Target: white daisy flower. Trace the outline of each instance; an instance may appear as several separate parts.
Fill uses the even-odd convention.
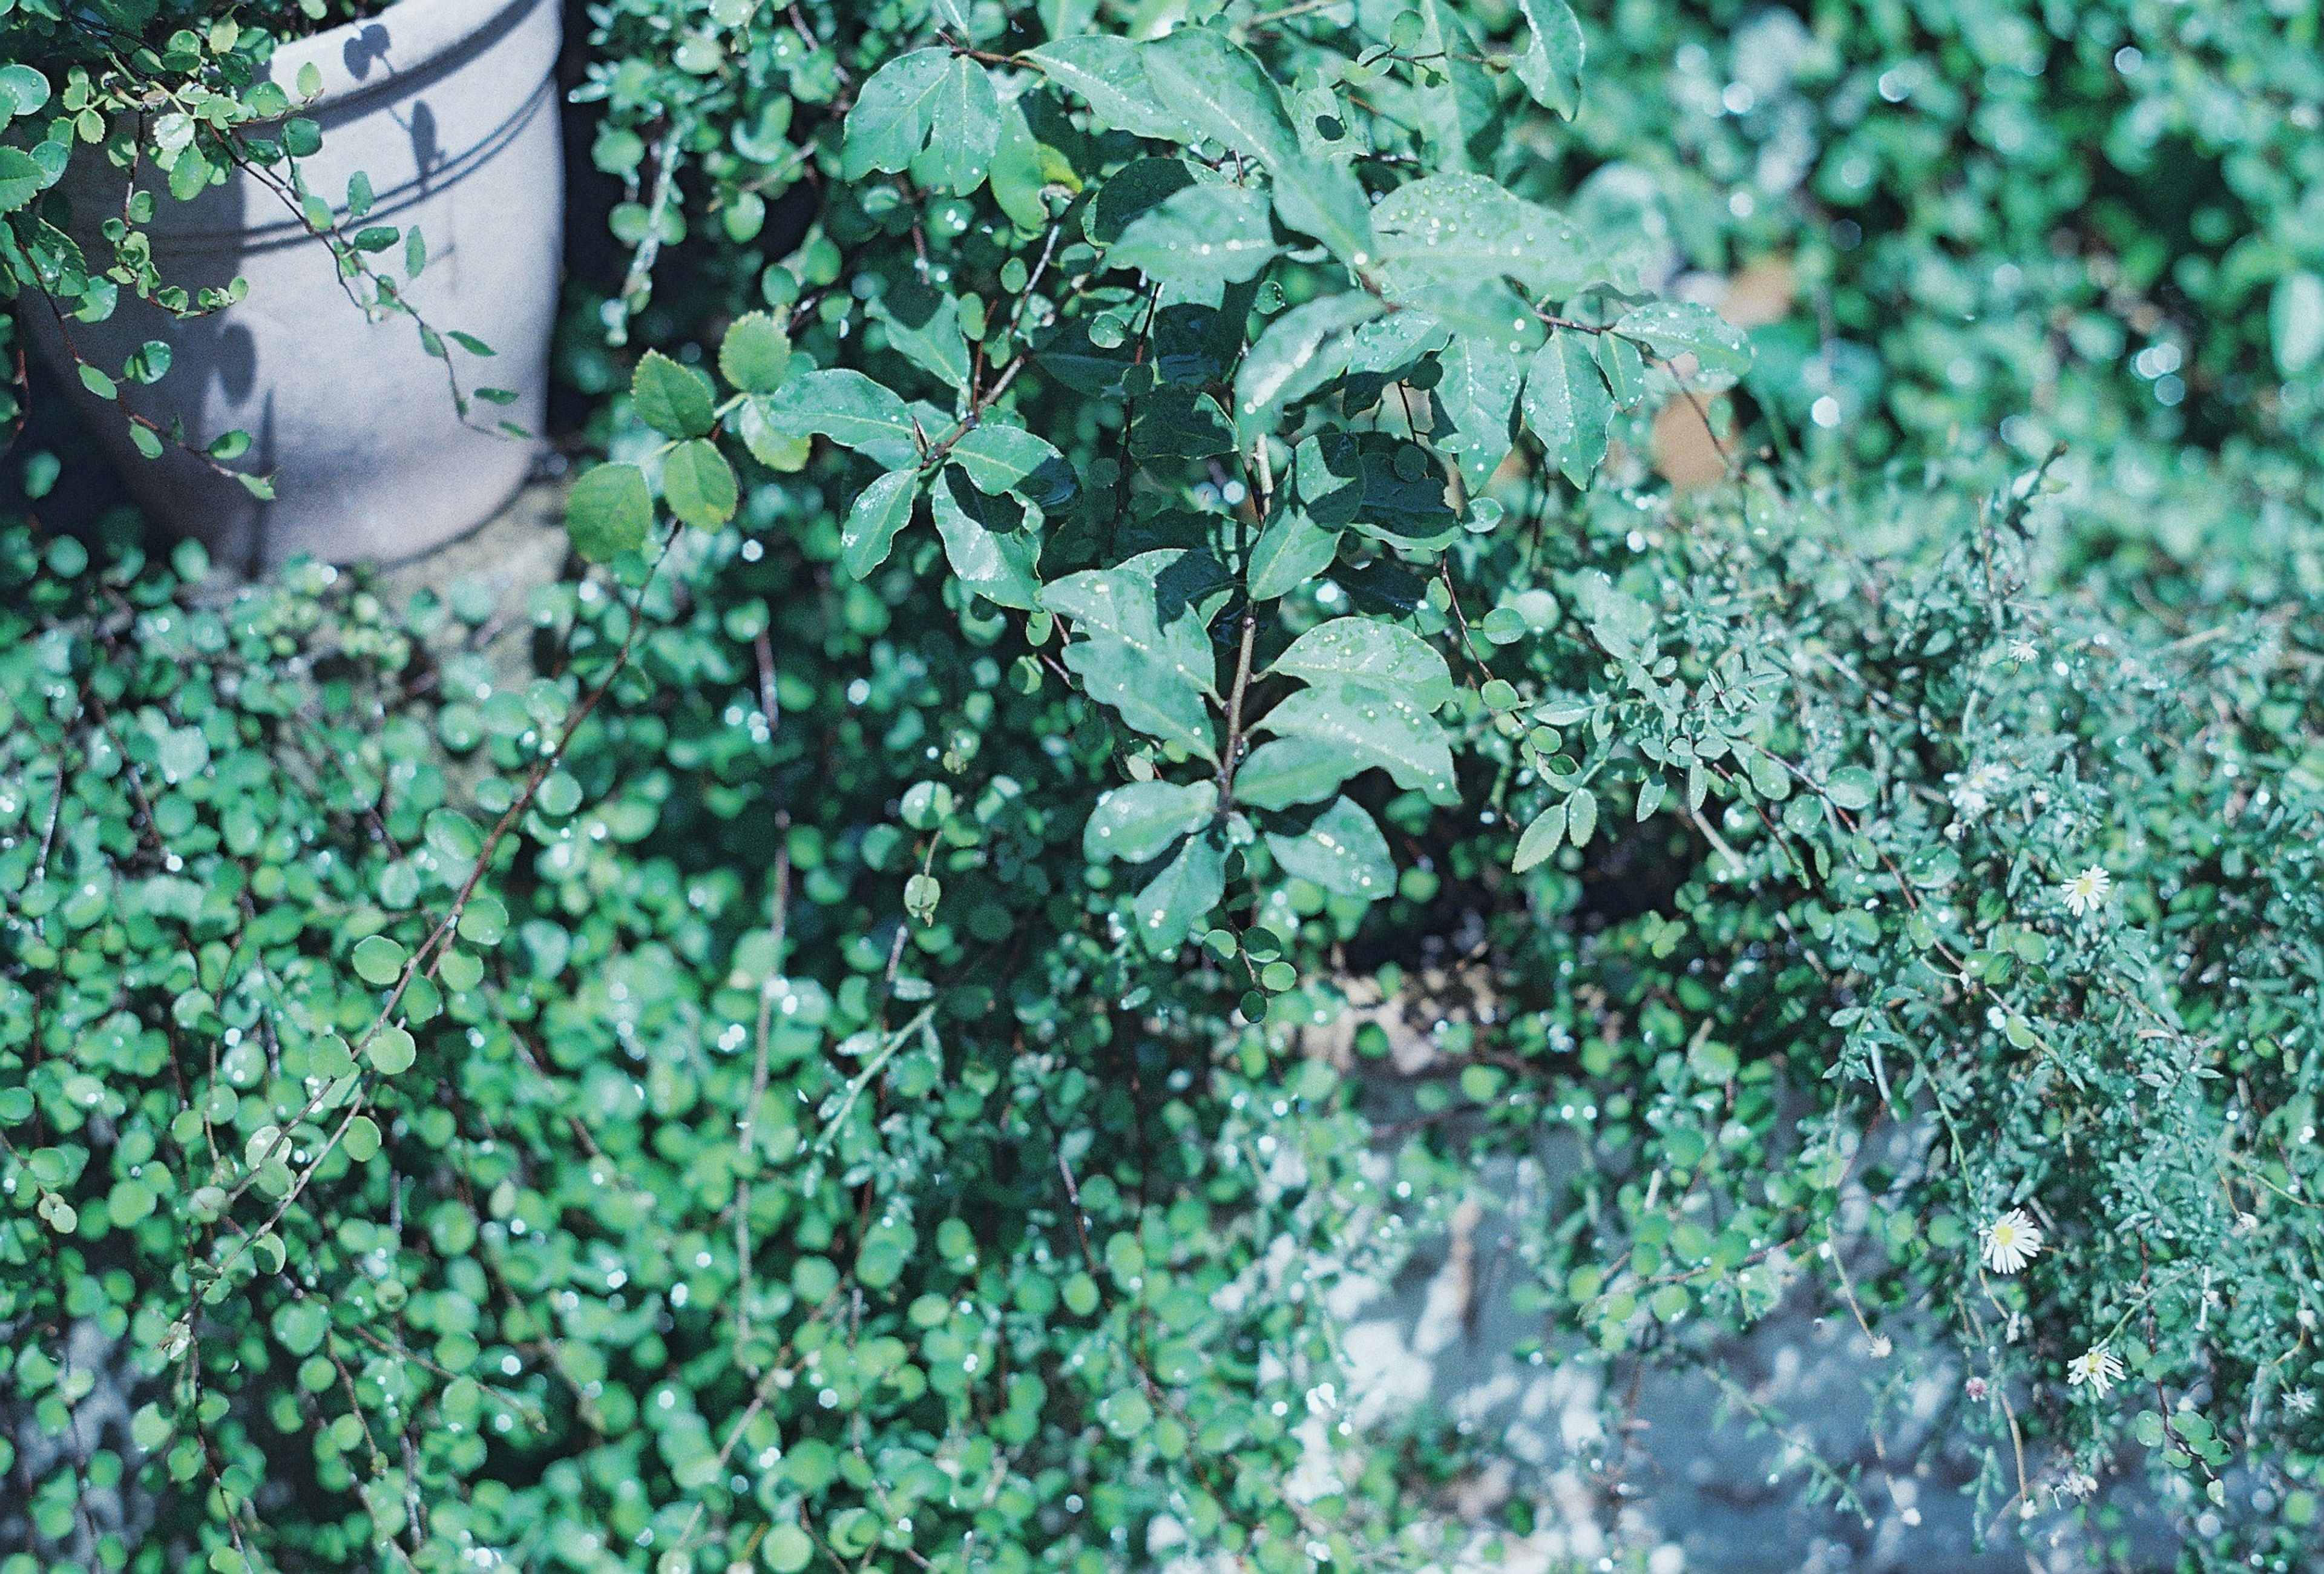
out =
[[[2061,888],[2062,897],[2070,912],[2078,918],[2096,912],[2101,907],[2111,886],[2111,876],[2102,866],[2092,865],[2064,883]]]
[[[2021,663],[2032,663],[2039,659],[2039,649],[2033,641],[2023,638],[2011,641],[2006,648],[2007,659]]]
[[[2090,1385],[2097,1396],[2102,1398],[2109,1392],[2112,1385],[2126,1375],[2121,1363],[2103,1341],[2070,1360],[2068,1368],[2068,1380],[2070,1386]]]
[[[1981,818],[2009,784],[2009,773],[2003,767],[1989,764],[1978,766],[1963,776],[1947,778],[1957,782],[1950,793],[1950,800],[1957,813],[1967,819]]]
[[[2304,1416],[2313,1412],[2317,1404],[2316,1395],[2305,1387],[2290,1391],[2284,1396],[2284,1403],[2287,1410],[2294,1415]]]
[[[2023,1208],[2012,1208],[1985,1226],[1980,1233],[1982,1258],[1987,1266],[2003,1274],[2015,1274],[2043,1249],[2042,1231]]]
[[[2077,1470],[2067,1473],[2060,1489],[2066,1495],[2080,1500],[2086,1500],[2095,1495],[2098,1487],[2096,1478],[2087,1472]]]

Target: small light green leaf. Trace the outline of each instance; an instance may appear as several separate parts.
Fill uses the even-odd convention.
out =
[[[2324,360],[2324,276],[2311,271],[2289,273],[2278,282],[2270,299],[2270,336],[2278,368],[2285,378],[2298,377]]]
[[[791,352],[787,334],[770,313],[754,311],[734,319],[721,343],[719,361],[721,374],[730,384],[747,392],[767,394],[780,385],[788,368]]]
[[[319,1347],[329,1329],[330,1318],[327,1308],[321,1301],[310,1298],[290,1301],[278,1308],[272,1319],[272,1327],[277,1339],[293,1355],[305,1356]]]
[[[29,205],[46,185],[46,175],[28,153],[13,146],[0,145],[0,213],[12,212]]]
[[[350,1120],[341,1145],[356,1163],[367,1162],[379,1153],[382,1145],[382,1134],[379,1126],[370,1116],[358,1115]]]
[[[1594,834],[1598,818],[1598,805],[1594,792],[1584,788],[1570,794],[1565,805],[1568,830],[1572,845],[1578,847],[1585,846]]]
[[[1521,7],[1529,29],[1527,48],[1517,59],[1517,75],[1535,101],[1571,121],[1580,108],[1585,44],[1582,28],[1567,0],[1521,0]]]
[[[1667,361],[1692,353],[1705,374],[1738,375],[1749,368],[1753,356],[1743,333],[1709,308],[1698,303],[1658,301],[1630,310],[1613,325],[1615,333],[1644,344],[1656,358]]]
[[[355,972],[366,982],[378,986],[391,986],[400,976],[407,961],[407,954],[401,945],[385,936],[374,935],[357,942],[352,952],[351,960]]]
[[[1342,532],[1315,525],[1302,509],[1291,508],[1281,511],[1251,546],[1246,580],[1251,597],[1261,602],[1280,597],[1326,571],[1334,560]]]
[[[1099,1407],[1099,1417],[1115,1437],[1126,1440],[1141,1435],[1153,1421],[1154,1414],[1151,1405],[1143,1393],[1134,1388],[1126,1388],[1116,1393],[1102,1402]]]
[[[387,1076],[396,1076],[410,1069],[416,1060],[416,1044],[410,1032],[398,1024],[382,1026],[374,1034],[365,1051],[367,1058],[377,1070]]]
[[[483,835],[473,821],[453,809],[439,808],[430,812],[423,823],[423,835],[429,847],[447,859],[462,864],[473,862],[483,849]]]
[[[567,524],[575,550],[588,562],[604,562],[644,545],[653,520],[651,493],[642,471],[633,464],[604,464],[585,472],[573,485],[567,498]]]
[[[1092,862],[1120,860],[1136,865],[1158,856],[1181,837],[1204,828],[1216,813],[1217,788],[1208,781],[1185,784],[1154,781],[1127,784],[1101,795],[1084,831],[1083,855]]]
[[[1862,767],[1850,766],[1833,771],[1826,782],[1826,791],[1831,801],[1840,809],[1854,811],[1870,807],[1877,795],[1877,780],[1871,772]]]
[[[1393,893],[1397,873],[1389,847],[1370,815],[1351,801],[1342,796],[1314,819],[1304,834],[1290,837],[1268,831],[1265,840],[1278,865],[1289,875],[1306,879],[1337,894],[1376,901]]]
[[[1351,616],[1325,622],[1298,636],[1268,670],[1317,684],[1348,677],[1397,690],[1422,709],[1432,709],[1454,697],[1455,690],[1446,662],[1433,647],[1408,630],[1380,619]]]
[[[738,503],[737,481],[726,459],[710,441],[698,439],[679,443],[663,460],[662,493],[673,514],[682,522],[701,528],[715,528],[733,517]]]
[[[1641,783],[1637,797],[1636,819],[1642,823],[1657,812],[1666,799],[1668,792],[1665,781],[1659,775],[1646,777]]]
[[[651,349],[641,359],[632,375],[632,396],[637,415],[654,430],[670,438],[693,438],[706,435],[711,429],[715,411],[715,391],[708,376]]]
[[[878,477],[860,494],[851,508],[841,535],[840,564],[846,572],[859,579],[864,579],[889,556],[895,537],[908,523],[918,494],[918,477],[912,470],[898,470]]]
[[[1582,336],[1563,329],[1553,332],[1533,359],[1527,374],[1525,399],[1526,423],[1542,445],[1547,458],[1575,487],[1584,486],[1605,456],[1614,406],[1599,366]]]
[[[1152,955],[1167,956],[1181,945],[1194,924],[1214,910],[1224,895],[1224,854],[1213,834],[1189,837],[1176,857],[1138,893],[1134,903],[1137,932]]]
[[[1513,872],[1521,874],[1538,865],[1556,851],[1563,840],[1567,830],[1567,803],[1561,801],[1543,812],[1529,824],[1520,838],[1513,865]]]

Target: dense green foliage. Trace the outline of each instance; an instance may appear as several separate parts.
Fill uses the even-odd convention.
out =
[[[692,9],[640,1],[597,13],[597,162],[632,188],[613,222],[637,265],[571,340],[606,458],[571,489],[576,573],[535,595],[521,631],[469,588],[397,611],[327,569],[207,603],[124,531],[97,550],[16,527],[0,543],[0,1313],[4,1536],[81,1567],[1100,1569],[1213,1551],[1264,1569],[1430,1564],[1474,1535],[1424,1488],[1452,1462],[1353,1429],[1328,1293],[1348,1276],[1390,1276],[1496,1155],[1565,1156],[1513,1198],[1528,1271],[1515,1291],[1554,1357],[1719,1363],[1721,1338],[1794,1297],[1893,1340],[1951,1340],[1968,1374],[1950,1412],[1986,1448],[1978,1521],[2108,1544],[2101,1482],[2149,1474],[2197,1566],[2293,1567],[2316,1543],[2324,950],[2324,580],[2307,321],[2317,82],[2263,47],[2273,12],[2109,11],[1829,6],[1806,29],[1656,7],[1233,6],[1139,42],[1110,6]],[[1734,388],[1724,483],[1679,495],[1652,478],[1653,422]],[[1779,255],[1799,299],[1748,339],[1689,295]],[[2143,162],[2180,124],[2226,172],[2169,227]],[[815,227],[780,259],[756,244],[788,181],[816,184]],[[1391,1060],[1381,999],[1427,1027],[1428,1053]],[[2122,366],[2124,322],[2179,358]],[[1794,1458],[1847,1505],[1878,1487]],[[91,1436],[73,1411],[111,1394],[124,1421]]]

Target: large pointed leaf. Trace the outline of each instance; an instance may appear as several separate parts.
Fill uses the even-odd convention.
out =
[[[1110,266],[1140,269],[1154,280],[1192,294],[1208,292],[1213,303],[1220,287],[1254,277],[1280,251],[1272,233],[1269,205],[1265,193],[1253,189],[1224,184],[1190,186],[1139,216],[1105,255]]]
[[[1193,134],[1273,166],[1297,159],[1298,143],[1273,81],[1253,56],[1219,32],[1204,27],[1181,27],[1166,37],[1141,46],[1147,74],[1160,99]]]
[[[1458,437],[1439,442],[1439,447],[1455,451],[1462,476],[1471,493],[1480,492],[1512,448],[1511,421],[1525,375],[1525,361],[1501,339],[1465,334],[1457,337],[1440,358],[1443,374],[1434,396],[1454,425]]]
[[[1108,33],[1056,38],[1019,57],[1037,66],[1047,79],[1084,99],[1099,123],[1144,137],[1175,141],[1186,134],[1182,122],[1163,103],[1149,79],[1139,44]]]
[[[1282,510],[1251,546],[1246,578],[1249,593],[1255,601],[1268,601],[1282,597],[1325,571],[1333,562],[1342,532],[1316,525],[1301,509]]]
[[[920,455],[910,409],[899,395],[861,373],[848,368],[809,372],[793,375],[773,393],[754,399],[761,418],[771,429],[801,436],[818,433],[858,451],[888,468],[917,468]]]
[[[890,291],[872,307],[873,315],[886,327],[889,346],[955,390],[966,390],[972,366],[969,351],[959,324],[959,301],[948,293],[907,284]]]
[[[953,58],[947,50],[924,49],[906,52],[886,62],[863,83],[845,120],[842,171],[848,181],[857,181],[874,171],[899,172],[905,170],[926,144]]]
[[[1260,725],[1278,736],[1305,738],[1342,748],[1358,764],[1384,767],[1401,787],[1423,792],[1433,802],[1448,803],[1458,801],[1452,760],[1443,730],[1432,715],[1404,692],[1351,679],[1336,679],[1295,691],[1267,714]]]
[[[1404,263],[1434,276],[1455,280],[1505,276],[1517,280],[1531,297],[1562,299],[1598,281],[1601,270],[1590,243],[1563,216],[1523,199],[1483,175],[1452,173],[1430,176],[1397,188],[1373,208],[1373,223],[1384,262]]]
[[[1183,943],[1193,925],[1215,909],[1224,894],[1224,854],[1214,835],[1200,835],[1190,838],[1172,861],[1135,898],[1136,928],[1144,945],[1153,955],[1167,956]]]
[[[1000,606],[1028,611],[1038,605],[1042,588],[1036,570],[1042,545],[1038,512],[1024,505],[981,498],[955,469],[947,468],[943,482],[931,490],[932,512],[951,569],[965,587]]]
[[[1114,708],[1130,727],[1150,736],[1177,743],[1205,758],[1216,758],[1214,736],[1205,697],[1215,694],[1215,658],[1205,630],[1207,608],[1215,605],[1216,565],[1182,550],[1141,553],[1115,569],[1083,571],[1059,579],[1042,588],[1039,604],[1073,622],[1081,638],[1067,647],[1064,659],[1096,699]]]
[[[1284,810],[1296,805],[1320,802],[1334,794],[1348,778],[1365,767],[1365,762],[1356,760],[1331,743],[1302,736],[1268,741],[1248,754],[1238,767],[1231,784],[1236,802],[1261,810]]]
[[[1458,531],[1458,520],[1445,498],[1446,481],[1426,450],[1386,434],[1328,431],[1303,440],[1294,451],[1294,477],[1298,495],[1316,523],[1328,528],[1351,524],[1363,533],[1406,547],[1440,546]]]
[[[1753,352],[1742,332],[1709,308],[1695,302],[1656,301],[1631,310],[1614,324],[1615,333],[1644,344],[1654,356],[1665,361],[1692,353],[1703,373],[1738,375],[1750,368]]]
[[[1316,684],[1348,677],[1397,690],[1424,709],[1433,709],[1453,698],[1456,692],[1446,662],[1431,645],[1406,628],[1377,619],[1349,616],[1323,623],[1298,636],[1268,670]]]
[[[928,144],[925,156],[914,161],[914,171],[930,184],[965,197],[982,182],[1000,144],[1001,103],[984,67],[965,56],[954,56],[932,98]]]
[[[1073,472],[1055,446],[1026,430],[989,421],[967,431],[952,448],[949,456],[980,491],[992,495],[1015,489],[1045,507],[1054,508],[1069,500],[1078,486]]]
[[[1084,831],[1083,856],[1091,862],[1120,861],[1135,864],[1147,862],[1166,851],[1177,838],[1206,825],[1217,810],[1217,786],[1209,781],[1183,784],[1156,781],[1132,783],[1102,794]]]
[[[1581,25],[1566,0],[1519,0],[1529,31],[1526,49],[1517,60],[1517,75],[1536,101],[1571,121],[1580,107],[1585,43]]]
[[[847,516],[841,536],[840,565],[847,573],[861,580],[887,559],[895,538],[910,519],[918,494],[918,476],[911,470],[898,470],[877,477],[858,495]]]
[[[1312,393],[1345,370],[1352,341],[1349,330],[1380,314],[1381,302],[1365,292],[1351,291],[1324,296],[1284,312],[1271,323],[1244,357],[1235,377],[1235,419],[1245,438],[1274,428],[1284,406]]]
[[[1270,852],[1284,871],[1342,895],[1377,900],[1392,893],[1397,881],[1390,848],[1370,814],[1350,800],[1342,796],[1315,819],[1305,833],[1295,836],[1268,832],[1265,838]]]
[[[1351,268],[1361,268],[1374,260],[1378,249],[1372,227],[1370,201],[1360,182],[1346,165],[1325,161],[1304,159],[1272,166],[1274,202],[1286,228],[1315,237]]]
[[[1525,401],[1526,424],[1543,446],[1549,461],[1575,486],[1584,486],[1605,456],[1614,405],[1594,355],[1581,334],[1557,329],[1536,355],[1528,373]]]

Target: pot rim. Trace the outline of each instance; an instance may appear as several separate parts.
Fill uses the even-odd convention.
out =
[[[269,76],[298,101],[297,77],[306,65],[314,64],[324,80],[319,96],[299,106],[302,111],[346,111],[370,97],[405,90],[480,38],[505,29],[543,0],[398,0],[379,12],[278,47],[269,60]],[[384,58],[391,41],[396,59]]]

